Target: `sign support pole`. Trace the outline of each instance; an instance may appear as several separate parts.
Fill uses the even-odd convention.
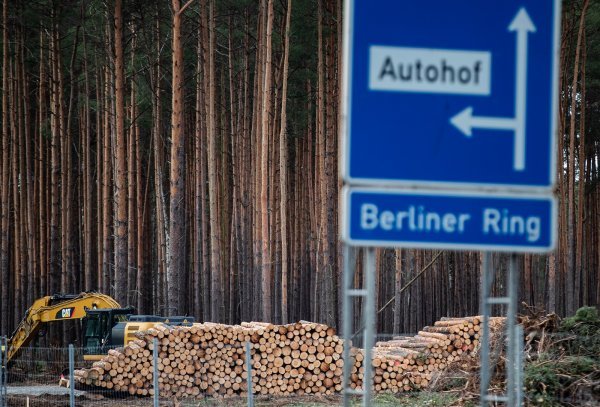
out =
[[[350,356],[353,315],[352,298],[349,292],[352,288],[354,277],[355,267],[355,258],[350,258],[351,253],[355,252],[349,245],[343,244],[343,299],[342,309],[343,317],[343,335],[344,341],[343,358],[344,362],[343,375],[343,398],[344,406],[347,407],[350,405],[350,396],[354,393],[349,386],[351,365],[350,360]]]
[[[374,343],[374,338],[376,329],[375,324],[375,256],[375,250],[372,246],[366,249],[364,276],[365,280],[366,296],[365,304],[363,314],[363,322],[365,327],[363,341],[364,350],[363,371],[363,407],[370,407],[370,402],[372,394],[373,376],[372,355],[372,351]]]
[[[483,318],[483,328],[481,344],[480,396],[481,406],[488,406],[488,402],[503,402],[510,406],[520,406],[522,402],[522,351],[523,331],[521,326],[516,323],[517,312],[518,290],[517,255],[511,252],[510,257],[507,278],[507,297],[491,297],[491,289],[494,278],[494,271],[491,265],[491,252],[485,252],[482,266],[481,311]],[[492,305],[507,305],[505,333],[506,339],[506,368],[507,382],[505,395],[498,396],[488,394],[489,384],[491,379],[490,360],[490,332],[489,321]]]
[[[518,294],[517,255],[511,252],[509,261],[508,284],[508,293],[509,301],[508,305],[506,327],[508,344],[506,368],[507,374],[507,390],[508,405],[516,405],[516,396],[517,388],[522,386],[517,381],[520,375],[518,373],[519,369],[518,362],[518,350],[517,325],[516,321]]]
[[[487,300],[489,299],[491,288],[491,271],[490,267],[491,257],[491,252],[483,252],[483,258],[481,284],[481,298],[480,311],[483,317],[482,324],[482,331],[480,355],[480,398],[482,407],[487,405],[486,399],[488,394],[488,390],[490,379],[490,363],[489,356],[490,350],[488,345],[489,343],[489,319],[491,310]]]
[[[362,406],[367,407],[371,404],[373,378],[372,359],[372,351],[376,329],[375,320],[375,248],[365,248],[364,273],[364,289],[353,288],[355,258],[350,246],[344,244],[343,309],[343,327],[344,347],[343,356],[344,362],[343,391],[345,407],[350,406],[350,396],[354,395],[363,396]],[[350,356],[353,314],[352,309],[352,297],[361,297],[365,298],[363,309],[363,324],[364,328],[363,339],[364,354],[363,365],[363,381],[362,390],[358,391],[350,388],[350,371],[351,367]]]

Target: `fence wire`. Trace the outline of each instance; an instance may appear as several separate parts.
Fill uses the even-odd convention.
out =
[[[255,372],[247,373],[254,361],[252,353],[246,354],[246,344],[223,344],[223,354],[232,356],[219,362],[227,375],[218,378],[214,371],[213,361],[207,361],[205,368],[200,372],[194,373],[194,381],[185,381],[183,394],[174,395],[172,378],[163,370],[167,363],[159,356],[163,346],[157,346],[158,352],[153,352],[148,358],[138,362],[138,367],[145,369],[145,377],[149,378],[150,388],[142,395],[132,395],[135,389],[137,370],[118,376],[123,378],[124,385],[119,388],[107,381],[101,385],[92,385],[76,381],[73,388],[70,372],[74,372],[76,377],[81,377],[83,370],[92,367],[93,362],[84,360],[84,348],[72,347],[72,362],[70,366],[69,348],[53,348],[31,347],[22,349],[16,357],[12,359],[0,379],[4,378],[6,382],[6,398],[2,399],[3,381],[0,380],[0,407],[9,406],[29,407],[82,406],[90,407],[137,406],[253,406],[253,395],[245,390],[252,387],[252,380],[258,385],[258,377]],[[243,373],[237,380],[229,380],[227,374],[231,374],[236,366],[243,367]],[[177,366],[183,371],[188,361],[181,360]],[[154,387],[158,385],[156,402],[154,396]]]

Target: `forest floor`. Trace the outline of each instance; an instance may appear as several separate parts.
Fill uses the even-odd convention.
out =
[[[426,407],[467,406],[476,404],[468,404],[460,403],[459,399],[454,395],[446,393],[437,393],[424,391],[397,395],[385,394],[376,396],[372,401],[371,406],[378,407],[390,407],[394,406],[403,407]],[[36,387],[50,387],[48,386],[37,386],[28,389],[27,393],[30,397],[25,397],[22,393],[14,394],[8,393],[8,406],[19,407],[23,406],[36,407],[65,407],[69,405],[69,399],[68,394],[57,395],[46,389],[40,389]],[[279,397],[256,397],[254,406],[261,407],[319,407],[338,406],[342,404],[342,396],[322,396],[311,396]],[[101,397],[89,394],[78,394],[76,401],[77,406],[87,407],[124,406],[143,407],[152,406],[151,398],[130,397],[123,399],[108,397]],[[247,400],[242,398],[226,399],[211,399],[207,398],[202,400],[187,400],[179,402],[161,401],[160,407],[247,407]],[[351,406],[361,406],[361,399],[354,399]]]

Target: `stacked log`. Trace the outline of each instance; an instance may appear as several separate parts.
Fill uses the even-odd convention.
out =
[[[153,340],[158,339],[158,379],[160,394],[166,397],[244,396],[247,391],[247,368],[245,360],[245,343],[250,342],[251,351],[252,388],[255,394],[284,396],[295,394],[310,394],[329,395],[342,391],[343,362],[343,342],[335,333],[334,329],[325,325],[301,321],[290,325],[276,325],[259,322],[250,322],[234,326],[212,323],[195,324],[191,326],[172,327],[160,324],[147,331],[136,333],[137,339],[122,348],[109,351],[108,355],[88,369],[75,370],[75,382],[141,396],[153,394]],[[477,316],[464,318],[444,318],[411,337],[395,337],[390,341],[378,342],[373,350],[374,388],[376,392],[401,392],[426,388],[431,381],[434,373],[442,370],[459,357],[472,354],[479,344],[481,318]],[[351,375],[350,386],[355,389],[362,389],[364,350],[351,348]],[[503,318],[494,318],[489,322],[493,330],[503,325]]]
[[[75,380],[80,383],[129,393],[133,395],[153,395],[153,339],[158,339],[159,347],[158,352],[159,389],[161,395],[181,397],[245,395],[247,388],[247,368],[245,362],[245,343],[250,342],[253,392],[261,395],[322,394],[332,394],[341,391],[343,342],[335,334],[335,330],[325,325],[302,321],[295,324],[281,325],[253,322],[233,326],[211,323],[197,324],[187,327],[170,327],[161,325],[136,335],[138,339],[122,348],[109,351],[108,355],[88,369],[75,370]]]
[[[374,392],[403,392],[426,388],[430,383],[435,372],[439,372],[463,355],[471,355],[479,346],[482,316],[461,318],[443,318],[432,326],[426,327],[416,335],[410,337],[398,336],[389,341],[377,343],[373,350],[374,384]],[[351,353],[351,387],[357,390],[362,389],[364,351],[357,349]],[[495,332],[503,326],[505,318],[490,318],[490,329]]]

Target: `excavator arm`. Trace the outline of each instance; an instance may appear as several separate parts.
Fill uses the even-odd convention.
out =
[[[49,322],[64,320],[75,320],[84,318],[86,315],[86,309],[105,308],[120,308],[120,305],[112,297],[96,292],[82,292],[84,293],[73,295],[56,295],[43,297],[35,301],[32,305],[26,312],[24,317],[12,335],[8,340],[6,354],[6,362],[9,362],[22,347],[27,346],[35,336],[42,324]]]

